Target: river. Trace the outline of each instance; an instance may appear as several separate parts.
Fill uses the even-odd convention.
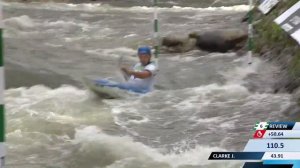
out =
[[[139,97],[131,97],[119,100],[101,100],[84,88],[81,81],[83,77],[109,77],[120,78],[118,63],[120,56],[124,56],[124,64],[131,65],[137,61],[136,50],[138,45],[149,44],[153,35],[153,7],[128,1],[128,3],[112,1],[111,3],[79,4],[51,3],[4,3],[5,45],[5,54],[7,81],[6,98],[7,140],[8,153],[6,163],[9,168],[151,168],[240,167],[240,162],[214,162],[206,160],[212,151],[241,151],[252,134],[252,128],[257,121],[270,121],[285,120],[289,118],[288,109],[295,104],[290,94],[284,93],[274,94],[272,86],[276,83],[279,67],[256,57],[251,65],[246,64],[245,57],[232,53],[208,53],[196,50],[185,53],[161,54],[159,58],[160,69],[155,92]],[[238,1],[231,1],[224,7],[208,7],[212,3],[188,4],[183,1],[170,1],[159,8],[160,32],[161,37],[172,34],[187,34],[194,31],[204,31],[216,29],[239,28],[248,28],[239,21],[248,9],[248,5],[243,5]]]

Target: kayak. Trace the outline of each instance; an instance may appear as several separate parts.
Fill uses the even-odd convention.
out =
[[[84,78],[84,83],[87,88],[94,93],[100,97],[104,99],[118,99],[123,98],[134,95],[138,95],[138,93],[135,93],[129,90],[116,88],[117,87],[111,87],[102,85],[98,82],[97,81],[99,80],[95,80]],[[103,80],[105,80],[104,78]]]

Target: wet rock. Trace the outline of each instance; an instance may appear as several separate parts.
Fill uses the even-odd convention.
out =
[[[236,51],[241,49],[244,47],[247,40],[248,36],[247,32],[237,29],[234,29],[230,30],[220,30],[208,32],[199,33],[195,32],[194,33],[190,33],[188,37],[168,36],[163,38],[161,43],[165,50],[169,52],[185,52],[196,49],[197,48],[204,51],[213,52],[221,52]]]
[[[162,39],[162,45],[167,52],[175,52],[179,53],[183,52],[187,52],[196,48],[196,46],[197,40],[194,38],[183,37],[179,37],[167,36]]]
[[[211,52],[227,52],[231,50],[235,51],[241,49],[245,44],[247,40],[248,36],[247,32],[237,29],[232,29],[234,30],[215,31],[200,33],[191,33],[188,38],[193,38],[197,39],[197,41],[196,45],[199,49],[204,50]]]

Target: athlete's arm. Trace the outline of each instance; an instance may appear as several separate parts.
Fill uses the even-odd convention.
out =
[[[146,70],[141,72],[130,71],[128,72],[131,76],[132,75],[136,78],[144,79],[147,78],[151,77],[152,73],[150,71]]]
[[[148,78],[152,76],[152,73],[148,70],[147,70],[140,72],[136,72],[132,70],[130,70],[126,68],[122,68],[122,72],[123,71],[130,76],[131,75],[132,75],[136,78],[138,78],[143,79]]]

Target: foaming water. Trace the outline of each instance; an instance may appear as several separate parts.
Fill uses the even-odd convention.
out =
[[[33,28],[35,26],[34,22],[30,17],[26,15],[21,15],[23,16],[15,17],[14,17],[7,19],[4,20],[4,24],[9,24],[13,26],[15,28],[20,28],[18,29],[27,28]]]
[[[96,167],[125,168],[140,167],[179,168],[208,167],[240,167],[239,163],[210,162],[206,159],[212,151],[241,150],[254,123],[258,120],[275,120],[286,117],[282,113],[292,104],[290,95],[286,94],[256,93],[251,92],[243,85],[246,75],[260,72],[259,66],[266,65],[261,62],[257,61],[257,65],[240,71],[243,65],[239,63],[237,67],[222,73],[227,81],[232,81],[231,76],[235,76],[234,80],[243,82],[234,82],[214,83],[181,89],[159,90],[141,97],[130,97],[119,100],[102,100],[90,94],[88,90],[82,89],[67,85],[54,89],[39,85],[28,88],[24,87],[6,90],[6,103],[8,113],[7,122],[9,126],[7,133],[9,157],[14,159],[8,161],[8,165],[21,165],[29,168],[33,166],[42,168],[49,166],[78,168],[83,167]],[[217,56],[205,60],[226,59],[232,59],[227,63],[237,63],[232,56],[225,57]],[[183,62],[190,64],[196,60],[189,62]],[[195,61],[204,61],[205,59]]]
[[[152,148],[144,144],[125,134],[121,136],[112,135],[119,132],[117,128],[113,129],[116,122],[112,120],[113,116],[117,113],[111,113],[108,107],[103,104],[86,90],[81,90],[71,86],[63,86],[56,89],[52,89],[39,85],[29,88],[22,88],[10,89],[6,91],[6,101],[8,114],[7,119],[8,128],[7,135],[9,150],[9,156],[18,159],[13,161],[9,161],[8,165],[15,166],[20,164],[24,167],[30,167],[34,165],[37,167],[43,167],[51,165],[62,167],[89,167],[98,166],[102,167],[106,166],[113,167],[135,167],[142,164],[148,167],[173,167],[201,165],[205,165],[212,164],[206,161],[206,156],[213,151],[222,151],[225,149],[214,147],[197,145],[189,150],[183,150],[178,153],[167,152],[165,148]],[[185,143],[183,140],[177,148],[185,148]],[[128,121],[128,123],[137,124],[141,124],[145,122],[136,122]],[[145,97],[153,97],[151,95]]]
[[[86,53],[95,55],[107,57],[120,58],[123,54],[129,56],[128,59],[132,58],[132,60],[137,61],[137,59],[132,57],[135,56],[136,52],[136,51],[130,48],[122,47],[119,48],[108,49],[104,49],[88,50],[87,49]]]
[[[188,150],[198,144],[208,144],[211,146],[221,146],[225,148],[229,144],[239,143],[233,147],[241,150],[243,144],[248,140],[240,137],[240,132],[235,132],[236,129],[242,130],[247,134],[250,130],[251,126],[258,120],[276,120],[279,116],[284,117],[281,113],[291,105],[291,97],[287,94],[283,94],[277,95],[262,93],[253,94],[249,92],[247,88],[238,84],[232,84],[222,85],[212,84],[210,85],[173,91],[157,91],[138,100],[118,101],[105,101],[112,107],[115,114],[114,121],[118,124],[130,134],[141,141],[145,141],[145,137],[151,137],[152,141],[146,141],[145,144],[166,148],[170,151],[181,152],[177,147],[179,143],[184,140],[189,143],[184,150]],[[240,125],[240,118],[247,118],[247,120],[243,121],[243,125]],[[229,139],[222,139],[225,137],[231,138]],[[255,105],[255,110],[251,108]]]
[[[16,77],[13,82],[19,82],[21,87],[6,90],[8,161],[8,165],[16,167],[35,168],[53,167],[70,168],[82,167],[129,168],[165,168],[226,167],[231,168],[240,167],[239,163],[212,162],[207,160],[211,151],[241,150],[249,137],[249,131],[257,120],[274,120],[287,118],[285,113],[294,103],[289,94],[273,94],[272,85],[277,81],[275,75],[279,68],[257,58],[253,59],[253,65],[249,66],[245,63],[244,57],[240,57],[233,53],[207,53],[196,50],[185,53],[161,54],[159,60],[159,74],[154,92],[141,96],[130,96],[117,100],[103,100],[89,92],[86,88],[74,86],[83,86],[81,77],[105,78],[120,77],[120,65],[131,66],[137,62],[136,49],[139,45],[150,45],[153,37],[153,14],[154,8],[145,6],[120,7],[103,4],[26,3],[5,3],[5,31],[7,59],[15,73],[6,79],[10,80],[21,72],[20,78]],[[245,5],[237,6],[204,8],[188,7],[179,7],[180,3],[172,3],[172,7],[162,7],[158,9],[161,26],[160,35],[186,35],[190,32],[229,28],[231,27],[244,28],[240,23],[240,18],[249,7]],[[66,85],[51,87],[50,81],[55,81],[60,84],[65,84],[65,78],[72,78]],[[41,85],[41,80],[32,81],[37,78],[44,79],[46,85]],[[31,87],[23,87],[25,82],[29,82]]]
[[[75,137],[75,128],[83,127],[86,125],[95,125],[105,131],[107,131],[113,134],[118,131],[114,124],[108,108],[105,106],[86,90],[81,90],[71,86],[63,86],[54,90],[40,85],[29,88],[19,88],[7,90],[5,94],[6,99],[7,117],[7,125],[9,126],[7,130],[8,150],[8,156],[16,159],[8,161],[8,165],[21,164],[30,167],[36,164],[42,163],[41,167],[47,165],[51,165],[54,163],[67,152],[70,141]]]
[[[56,89],[51,89],[45,86],[41,85],[37,85],[29,88],[22,88],[10,89],[6,91],[5,96],[6,96],[7,108],[10,109],[11,114],[16,114],[32,116],[35,115],[41,115],[42,118],[47,119],[51,118],[54,115],[70,115],[70,118],[73,114],[74,119],[81,116],[78,114],[84,113],[84,111],[88,111],[84,114],[91,114],[88,112],[93,112],[93,110],[99,111],[94,105],[102,106],[103,104],[96,101],[95,102],[91,101],[95,97],[91,93],[86,90],[81,90],[75,87],[66,85]],[[47,107],[47,111],[40,112],[39,110],[45,108],[43,107]],[[73,106],[78,107],[85,106],[81,108],[73,108]],[[34,112],[36,108],[36,112]],[[52,114],[52,112],[56,114]]]
[[[52,3],[30,3],[30,6],[26,5],[22,3],[8,3],[6,2],[2,4],[7,7],[11,7],[12,6],[20,8],[29,8],[42,9],[53,10],[64,11],[68,10],[73,11],[87,11],[92,12],[103,11],[101,12],[110,11],[129,11],[127,10],[134,12],[153,12],[154,8],[153,7],[141,6],[135,6],[127,8],[117,7],[112,6],[108,5],[104,5],[100,3],[86,3],[82,4]],[[232,6],[224,7],[226,6],[219,7],[197,8],[191,7],[187,7],[175,6],[168,8],[163,7],[159,7],[157,10],[167,12],[165,11],[182,12],[194,10],[197,11],[206,11],[204,10],[215,11],[219,10],[228,11],[246,11],[250,8],[246,5],[235,5],[237,6]]]
[[[138,167],[139,164],[141,164],[145,167],[171,167],[192,166],[199,165],[203,166],[208,165],[208,161],[204,158],[212,151],[216,150],[220,151],[224,151],[223,149],[200,146],[198,146],[194,149],[190,151],[179,154],[161,154],[161,150],[160,152],[159,149],[154,149],[144,145],[143,143],[136,142],[130,137],[125,136],[123,137],[110,136],[102,133],[99,129],[93,126],[92,126],[77,130],[73,144],[80,144],[79,151],[76,153],[71,154],[70,158],[72,158],[71,162],[72,166],[78,167],[87,166],[86,164],[82,164],[79,158],[90,161],[89,167],[96,166],[103,167],[109,165],[110,168],[117,167],[122,167],[126,168],[133,167]],[[94,155],[96,153],[101,154],[103,159],[99,159],[98,157]],[[109,162],[103,158],[110,157],[112,163],[106,163]]]

